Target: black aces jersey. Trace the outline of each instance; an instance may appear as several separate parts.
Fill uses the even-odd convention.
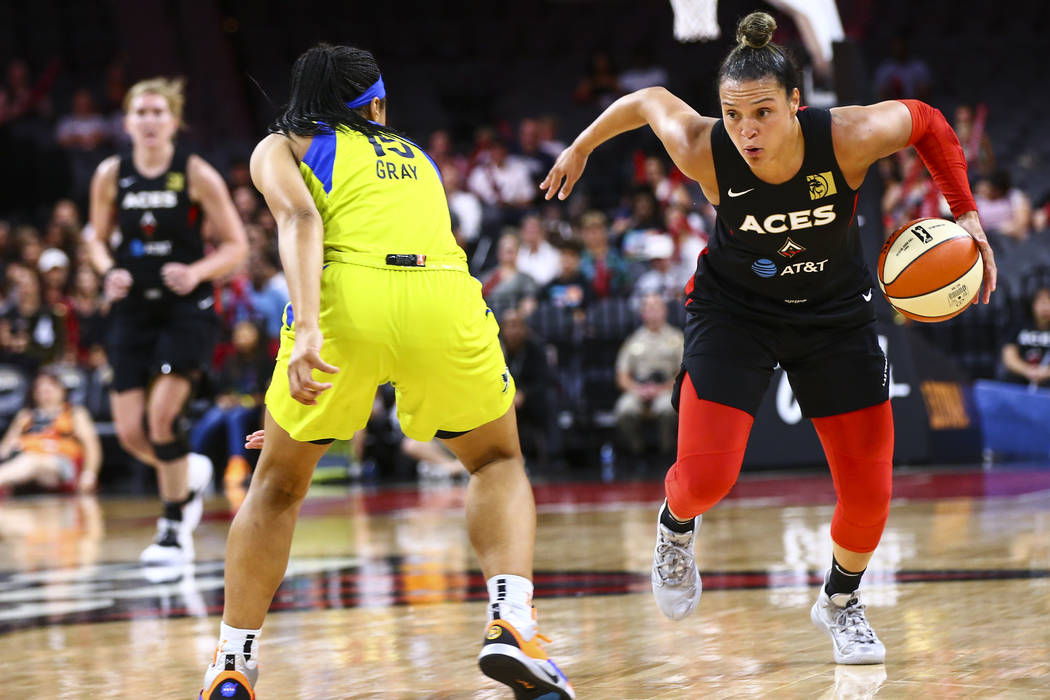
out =
[[[133,285],[123,305],[138,306],[177,299],[197,301],[199,305],[207,305],[211,295],[210,283],[203,283],[185,297],[180,297],[163,285],[160,272],[163,265],[170,262],[192,263],[205,256],[201,232],[201,213],[199,205],[189,200],[187,168],[188,154],[177,149],[168,170],[155,178],[146,178],[137,171],[130,154],[121,157],[118,175],[116,204],[120,241],[114,252],[115,266],[129,270],[133,279]]]
[[[871,302],[874,283],[863,258],[858,229],[854,220],[858,192],[849,188],[839,168],[833,151],[830,110],[808,108],[797,112],[805,143],[804,162],[795,177],[776,186],[759,180],[732,143],[721,119],[712,127],[711,142],[720,200],[715,227],[707,249],[700,257],[689,295],[695,301],[712,301],[736,312],[765,319],[833,325],[865,323],[875,318]]]

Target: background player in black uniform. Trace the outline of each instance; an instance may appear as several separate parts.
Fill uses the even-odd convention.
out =
[[[156,539],[141,555],[145,562],[185,562],[193,559],[192,530],[200,520],[200,493],[211,478],[210,465],[202,455],[188,457],[188,444],[176,422],[191,391],[191,380],[209,364],[218,330],[211,282],[237,267],[248,252],[245,234],[224,181],[215,169],[201,158],[178,149],[173,139],[181,124],[184,97],[181,81],[156,78],[135,84],[125,97],[125,127],[132,140],[132,154],[111,156],[98,166],[91,185],[90,218],[95,235],[89,242],[92,263],[104,278],[104,292],[111,305],[106,348],[114,374],[111,405],[119,441],[130,454],[156,467],[160,494],[164,507]],[[202,220],[208,220],[220,244],[205,257],[201,232]],[[111,251],[111,235],[119,228]]]
[[[690,285],[683,370],[679,376],[679,454],[665,481],[667,499],[661,511],[652,577],[654,593],[661,612],[675,620],[688,616],[700,599],[701,586],[693,552],[693,536],[702,514],[725,496],[737,479],[755,413],[777,362],[785,369],[804,414],[813,420],[832,470],[838,501],[831,528],[834,558],[810,618],[830,636],[837,663],[882,663],[886,651],[869,625],[855,592],[885,525],[889,507],[893,445],[892,415],[888,399],[886,359],[877,342],[871,301],[874,285],[862,258],[854,218],[857,191],[870,164],[914,143],[959,222],[979,244],[985,264],[984,302],[994,288],[996,268],[969,189],[962,148],[941,113],[918,101],[906,100],[822,110],[799,108],[799,70],[777,45],[769,43],[776,25],[767,13],[752,13],[738,25],[738,46],[723,60],[718,83],[723,119],[705,118],[663,88],[650,88],[625,96],[612,105],[562,153],[541,187],[564,200],[580,176],[592,149],[617,134],[649,124],[682,172],[698,181],[706,196],[718,209],[717,226]]]

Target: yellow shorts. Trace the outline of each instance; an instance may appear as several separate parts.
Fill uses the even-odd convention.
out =
[[[403,433],[418,441],[430,441],[438,431],[465,432],[503,416],[512,404],[515,390],[498,338],[499,325],[481,296],[481,285],[459,264],[436,269],[426,268],[381,267],[341,262],[328,263],[322,272],[319,326],[323,336],[322,359],[341,369],[335,376],[314,371],[315,380],[332,382],[334,386],[320,395],[316,406],[305,406],[290,397],[287,369],[294,342],[294,319],[287,306],[276,365],[265,403],[275,421],[296,440],[347,439],[368,423],[377,386],[390,381],[395,386],[398,415]]]

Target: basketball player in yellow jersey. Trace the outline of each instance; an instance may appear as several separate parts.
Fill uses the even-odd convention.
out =
[[[515,698],[574,698],[572,686],[541,648],[531,601],[535,506],[521,456],[513,404],[514,388],[498,340],[498,327],[451,233],[449,212],[437,168],[420,147],[386,128],[385,87],[372,54],[352,47],[321,45],[306,51],[293,65],[290,104],[252,154],[251,173],[278,223],[280,253],[290,290],[275,373],[266,398],[265,442],[246,500],[232,523],[227,545],[224,612],[217,649],[205,676],[201,700],[253,700],[259,660],[258,643],[264,617],[287,566],[294,525],[316,464],[332,439],[347,439],[366,424],[377,384],[394,383],[400,420],[406,436],[422,441],[441,437],[471,473],[466,506],[468,531],[486,577],[491,603],[479,663],[483,672],[514,689]]]

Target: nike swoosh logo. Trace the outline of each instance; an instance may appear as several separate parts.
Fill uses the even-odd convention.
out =
[[[560,678],[554,673],[553,673],[541,664],[540,667],[544,672],[550,679],[552,683],[557,684]]]
[[[729,197],[737,197],[742,196],[754,190],[754,187],[747,190],[739,192],[733,192],[732,188],[730,188],[727,193]]]
[[[122,178],[119,182],[119,187],[129,187],[135,183],[136,179],[133,175],[128,177]]]
[[[868,293],[862,293],[861,295],[865,302],[870,302],[872,295],[872,291],[869,287]]]

